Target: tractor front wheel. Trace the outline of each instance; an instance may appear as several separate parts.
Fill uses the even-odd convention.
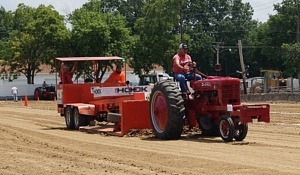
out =
[[[67,106],[65,109],[65,122],[68,129],[74,129],[74,117],[72,109],[70,106]]]
[[[236,141],[243,141],[247,134],[248,130],[248,125],[247,123],[245,124],[236,124],[235,127],[235,135],[234,137]]]
[[[221,138],[226,142],[231,142],[233,139],[235,135],[235,130],[233,121],[229,116],[225,115],[226,116],[222,116],[219,121],[219,130]]]
[[[200,133],[204,136],[219,136],[218,125],[214,123],[213,119],[211,117],[207,116],[199,116],[198,120],[197,120],[202,133]]]
[[[162,139],[168,140],[173,139],[180,139],[183,128],[184,106],[184,102],[181,93],[176,85],[173,81],[168,80],[164,80],[155,84],[152,90],[150,97],[150,118],[154,133],[157,138]]]

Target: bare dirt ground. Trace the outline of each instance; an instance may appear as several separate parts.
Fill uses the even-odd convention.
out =
[[[172,174],[261,174],[300,174],[300,103],[271,103],[271,124],[250,124],[248,135],[244,141],[240,142],[224,143],[219,137],[185,136],[181,140],[167,141],[156,140],[153,136],[133,137],[119,137],[96,134],[90,134],[83,132],[66,130],[64,120],[56,111],[55,102],[37,102],[29,101],[30,107],[25,108],[21,102],[0,102],[0,174],[70,174],[74,175],[81,174]]]

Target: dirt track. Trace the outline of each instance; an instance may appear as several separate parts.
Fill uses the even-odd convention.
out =
[[[66,130],[64,120],[56,112],[54,102],[30,102],[30,108],[23,107],[23,103],[0,102],[0,174],[94,174],[220,174],[300,174],[300,104],[275,103],[271,107],[271,124],[250,124],[248,136],[243,142],[224,143],[220,138],[203,137],[199,136],[184,137],[180,140],[170,141],[157,140],[151,136],[139,137],[118,137],[95,134],[88,134],[83,132]]]

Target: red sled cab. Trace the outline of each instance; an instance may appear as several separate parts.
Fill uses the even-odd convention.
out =
[[[151,128],[149,114],[148,112],[149,102],[145,97],[151,92],[152,86],[130,86],[129,84],[116,82],[112,83],[105,83],[99,82],[92,77],[92,81],[88,81],[76,82],[71,84],[57,83],[56,87],[57,95],[57,109],[61,116],[65,117],[65,121],[67,129],[79,129],[89,125],[97,120],[100,125],[95,126],[98,131],[114,135],[122,136],[130,131],[130,129],[138,129]],[[83,62],[92,62],[92,63],[104,61],[122,61],[123,58],[117,57],[81,57],[55,58],[62,63],[71,62],[76,62],[80,64]],[[96,64],[95,63],[91,69],[95,69]]]

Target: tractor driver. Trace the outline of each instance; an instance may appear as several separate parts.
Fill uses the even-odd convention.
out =
[[[190,80],[194,80],[196,77],[196,80],[200,80],[202,79],[201,75],[197,74],[196,73],[194,77],[194,74],[191,70],[190,72],[191,66],[195,67],[197,63],[193,62],[192,62],[191,58],[187,53],[188,46],[182,42],[179,46],[179,52],[173,58],[173,70],[174,78],[179,82],[181,90],[182,93],[185,94],[187,93],[186,80],[186,79],[190,81]]]
[[[76,72],[78,66],[78,62],[75,62],[75,63],[71,71],[69,71],[69,66],[65,65],[63,64],[65,63],[61,63],[61,70],[60,74],[61,82],[64,84],[73,84],[72,78],[74,73]]]
[[[122,69],[121,65],[117,65],[116,68],[116,70],[112,72],[108,79],[103,83],[116,83],[125,84],[125,75],[122,71]]]

